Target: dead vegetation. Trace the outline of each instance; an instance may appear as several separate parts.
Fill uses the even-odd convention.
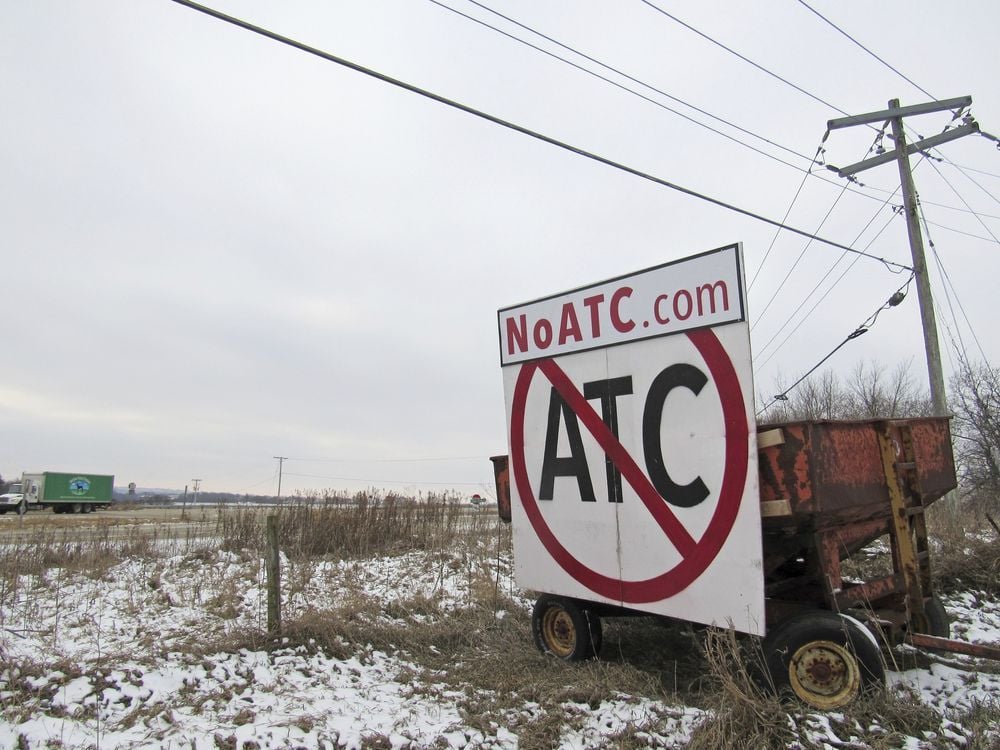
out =
[[[603,702],[628,697],[642,708],[606,740],[610,748],[656,747],[658,731],[666,735],[686,706],[703,711],[691,735],[689,748],[778,748],[794,742],[806,748],[809,729],[822,726],[849,747],[896,748],[907,735],[934,740],[960,722],[969,748],[996,747],[1000,702],[986,701],[961,715],[943,716],[906,691],[889,691],[859,701],[847,710],[821,717],[775,696],[761,677],[757,640],[650,617],[607,619],[601,659],[580,664],[567,664],[537,652],[531,643],[529,601],[498,579],[498,562],[510,557],[510,527],[498,525],[494,515],[445,502],[414,502],[393,496],[338,498],[306,498],[278,510],[281,549],[286,556],[285,593],[306,595],[323,560],[355,560],[419,552],[424,565],[442,578],[461,570],[467,584],[460,608],[426,592],[386,601],[347,581],[336,608],[302,607],[285,619],[281,639],[270,639],[262,626],[234,625],[219,635],[194,639],[185,646],[191,658],[246,649],[306,647],[342,659],[369,659],[375,650],[397,655],[408,664],[402,677],[412,693],[456,702],[466,723],[489,736],[503,728],[517,734],[520,748],[549,748],[586,723]],[[1,552],[0,604],[8,602],[28,585],[44,585],[46,572],[71,569],[99,579],[116,562],[137,558],[151,561],[142,583],[151,592],[166,595],[164,574],[154,562],[165,553],[161,540],[144,533],[117,539],[105,534],[84,538],[61,531],[40,533]],[[936,542],[935,572],[945,590],[996,591],[997,540],[972,530],[973,521],[941,503],[931,523]],[[258,576],[265,515],[259,508],[218,510],[214,547],[227,550],[234,563],[222,581],[205,581],[206,591],[173,592],[172,596],[201,602],[214,617],[235,622],[240,576]],[[15,664],[0,658],[0,671],[12,698],[0,710],[11,711],[16,695],[35,706],[43,697],[23,676],[41,672],[37,665]],[[202,566],[216,554],[210,547],[189,542],[181,565]],[[167,550],[176,553],[185,543],[176,540]],[[871,565],[883,564],[875,553]]]
[[[928,512],[928,524],[934,546],[933,550],[932,569],[936,587],[943,592],[949,592],[969,590],[983,592],[993,595],[1000,594],[1000,532],[994,529],[987,516],[991,498],[976,493],[963,497],[946,498],[931,506]]]
[[[279,545],[289,557],[302,558],[318,557],[359,558],[416,550],[443,549],[457,536],[481,532],[495,522],[491,514],[474,510],[459,503],[457,497],[433,494],[418,498],[410,498],[393,493],[366,491],[349,496],[328,492],[298,498],[279,508],[219,508],[216,529],[226,550],[263,549],[265,517],[273,513],[279,517]]]

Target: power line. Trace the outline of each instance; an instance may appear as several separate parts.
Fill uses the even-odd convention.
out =
[[[911,270],[909,266],[855,250],[843,244],[820,237],[710,196],[698,192],[559,140],[477,109],[324,51],[243,20],[189,0],[171,0],[175,3],[251,32],[278,42],[442,104],[572,153],[725,209],[815,240],[831,246],[869,257],[880,262],[887,267]]]
[[[994,233],[990,229],[981,216],[974,211],[968,203],[951,183],[941,172],[932,159],[929,162],[938,175],[955,194],[977,219],[981,225],[995,242],[1000,242]]]
[[[580,71],[625,91],[761,155],[832,185],[841,186],[840,182],[828,179],[812,170],[822,149],[811,159],[806,155],[710,112],[583,52],[492,8],[475,0],[466,1],[568,51],[659,94],[690,108],[697,112],[809,162],[808,168],[798,166],[759,149],[699,121],[619,83],[473,16],[469,15],[438,0],[427,0],[433,4],[566,64]],[[872,200],[882,200],[855,188],[849,187],[850,192]],[[856,180],[856,185],[887,193],[893,192],[873,185],[864,185]],[[950,210],[965,212],[964,208],[942,205]]]
[[[777,297],[795,269],[799,264],[810,246],[811,242],[807,242],[798,256],[778,286],[771,295],[771,297],[762,310],[755,315],[756,319],[751,326],[751,333],[760,322]],[[837,205],[846,192],[846,182],[843,188],[827,212],[818,226],[817,231],[823,226],[832,214]],[[879,210],[857,236],[851,244],[853,246],[868,228],[874,220],[874,219],[886,204],[888,200],[880,206]],[[872,152],[881,142],[883,135],[883,131],[880,131],[874,140],[866,153],[866,156]],[[832,270],[832,268],[836,266],[844,256],[843,252],[840,257],[826,274],[828,275]],[[803,300],[796,312],[804,305],[806,300]],[[819,285],[818,284],[810,294],[811,295]],[[760,267],[763,268],[763,260]],[[786,326],[788,321],[781,327],[783,328],[785,324]],[[825,142],[826,135],[824,135],[824,140]],[[820,284],[822,283],[823,279],[821,279]],[[830,133],[827,130],[827,135]],[[759,274],[760,269],[759,267],[758,272]],[[770,251],[769,247],[768,255]]]
[[[781,228],[777,228],[768,247],[757,268],[751,278],[747,288],[748,292],[752,289],[757,279],[773,249],[781,232]],[[803,177],[782,219],[782,223],[786,222],[792,211],[803,189],[808,178],[812,173],[811,168]],[[817,153],[814,161],[822,155],[823,146],[821,141],[820,145],[817,149]],[[840,196],[837,199],[839,202]]]
[[[531,27],[476,0],[466,1],[557,46],[645,88],[670,99],[714,120],[811,163],[816,160],[811,160],[808,156],[710,112],[619,69]],[[458,10],[438,0],[427,0],[431,3],[516,41],[562,62],[603,81],[611,84],[682,117],[696,124],[770,158],[774,157],[686,115],[670,108],[597,73],[505,31],[482,20]],[[784,161],[778,160],[787,165],[800,169]]]
[[[1000,204],[1000,199],[969,175],[965,169],[949,161],[945,160],[949,165],[955,168],[967,179],[971,182],[996,203]],[[999,217],[991,217],[995,219]]]
[[[817,102],[842,114],[848,115],[847,112],[756,62],[682,20],[659,7],[649,0],[639,0],[649,7],[691,31],[762,72],[796,90]]]
[[[954,334],[939,304],[935,301],[938,317],[943,323],[952,348],[960,358],[969,361],[967,349],[959,327],[952,302],[952,297],[946,284],[941,284],[944,294],[951,320],[955,327]],[[940,257],[932,245],[932,252],[939,271],[943,279],[944,271]],[[954,363],[951,359],[950,353],[946,348],[949,358],[949,362],[954,370]],[[957,345],[955,333],[957,334]]]
[[[960,299],[957,290],[954,286],[932,239],[930,233],[923,210],[918,206],[921,218],[924,222],[925,233],[943,281],[943,287],[952,317],[954,321],[965,359],[969,361],[968,354],[962,339],[957,317],[951,304],[951,296],[953,295],[962,313],[964,319],[980,353],[984,360],[988,359],[980,341]],[[949,295],[949,286],[952,290]]]
[[[858,258],[856,257],[780,343],[758,366],[765,366],[789,340],[826,298],[840,283],[854,266]],[[847,253],[842,253],[772,336],[758,351],[758,357],[766,350],[789,324],[808,301],[818,290],[829,276],[845,257]],[[852,241],[852,245],[858,242],[863,235],[871,226],[885,207],[890,204],[891,200],[901,188],[897,188],[882,204]],[[892,222],[898,212],[894,206],[894,214],[868,242],[865,247],[869,249],[886,230]],[[919,167],[922,160],[915,167]]]
[[[749,58],[659,7],[649,0],[641,0],[644,4],[741,60],[819,103],[847,116],[846,111],[798,85]],[[996,142],[1000,149],[1000,139],[980,131],[980,134]],[[890,191],[872,186],[868,186],[886,193]],[[946,159],[943,160],[957,168],[962,169]],[[962,210],[949,206],[941,206],[954,210]],[[897,71],[906,81],[914,83]],[[874,130],[874,126],[868,124],[867,127]],[[853,191],[861,195],[866,195],[859,191]],[[920,86],[916,87],[926,93]],[[870,54],[875,54],[864,48]],[[884,63],[881,58],[875,57]],[[932,205],[929,201],[927,205]]]
[[[959,234],[983,241],[999,244],[995,238],[986,237],[945,225],[925,219],[926,224],[951,232]]]
[[[968,165],[960,165],[952,162],[952,166],[962,170],[973,172],[996,178],[1000,178],[1000,174],[995,173],[980,169],[967,166]]]
[[[246,485],[241,492],[243,494],[248,494],[247,490],[254,488],[263,484],[272,482],[276,479],[278,475],[278,471],[274,471],[271,475],[264,479],[249,485]]]
[[[848,39],[867,53],[927,96],[933,99],[937,98],[916,83],[852,36],[820,13],[803,0],[798,0],[800,4],[806,8]]]
[[[860,257],[856,257],[850,263],[784,338],[760,363],[754,365],[759,369],[765,366],[788,342],[801,327],[854,267]],[[761,354],[768,349],[773,342],[794,318],[844,258],[847,253],[842,253],[786,320],[770,339],[758,350]],[[891,217],[876,234],[868,244],[869,246],[880,237],[892,222],[895,217]],[[877,212],[863,230],[862,233],[867,230],[878,214]]]
[[[838,351],[849,342],[866,333],[876,322],[881,312],[899,304],[905,299],[907,289],[914,277],[911,275],[907,282],[893,293],[888,300],[884,303],[841,342],[795,382],[781,393],[774,396],[770,402],[755,414],[758,417],[779,401],[788,401],[787,394],[800,384],[828,360]]]
[[[756,319],[751,326],[751,332],[758,325],[781,291],[784,287],[790,277],[804,257],[811,244],[811,240],[806,242],[795,261],[791,265],[782,280],[772,294],[768,301],[760,312],[755,315]],[[842,190],[824,216],[817,227],[817,231],[823,226],[832,214],[837,205],[847,190]]]
[[[396,480],[377,478],[368,478],[320,475],[300,473],[286,472],[286,475],[300,477],[329,480],[334,481],[351,481],[371,483],[397,484],[406,485],[420,485],[453,486],[457,485],[466,486],[481,486],[484,482],[458,482],[456,481],[450,482],[415,480]]]
[[[404,463],[427,462],[444,462],[474,460],[479,461],[484,460],[482,455],[474,456],[432,457],[404,458],[381,458],[377,459],[367,458],[305,458],[293,457],[288,459],[301,462],[313,462],[318,463],[322,462],[335,463]]]

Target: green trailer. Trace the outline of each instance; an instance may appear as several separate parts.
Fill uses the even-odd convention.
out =
[[[22,513],[28,508],[52,508],[57,513],[88,513],[100,508],[107,508],[112,503],[114,487],[114,476],[89,473],[40,472],[42,473],[25,473],[21,479],[23,500],[17,511]]]

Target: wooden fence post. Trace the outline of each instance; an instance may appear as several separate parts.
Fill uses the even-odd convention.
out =
[[[280,571],[280,561],[277,526],[277,516],[272,514],[266,517],[266,546],[265,561],[267,581],[267,627],[269,635],[276,636],[280,634],[281,626]]]

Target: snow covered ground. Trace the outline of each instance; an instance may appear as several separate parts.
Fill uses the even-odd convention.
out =
[[[439,683],[408,659],[404,649],[388,652],[354,641],[331,653],[302,642],[268,649],[247,646],[246,634],[264,630],[266,605],[262,561],[208,546],[146,559],[128,559],[97,571],[75,572],[62,567],[20,578],[16,589],[0,591],[0,748],[311,748],[518,747],[517,723],[477,722],[465,712],[452,685]],[[359,598],[385,607],[395,602],[434,601],[436,614],[410,613],[414,619],[466,608],[483,573],[493,577],[521,611],[499,612],[497,617],[526,617],[531,603],[512,588],[508,558],[471,553],[462,543],[445,553],[412,553],[363,561],[283,564],[285,621],[309,612],[322,613]],[[643,696],[623,695],[595,704],[568,702],[563,709],[572,717],[551,744],[571,748],[601,747],[629,737],[630,746],[683,747],[707,711]],[[922,701],[944,715],[957,716],[1000,696],[1000,674],[976,670],[969,659],[951,657],[890,674],[894,689],[912,688]],[[957,637],[978,642],[1000,642],[1000,603],[973,592],[946,599]],[[803,713],[793,718],[801,736],[823,747],[844,747],[856,733],[839,718]],[[966,747],[962,725],[944,721],[935,730],[920,730],[893,747]],[[518,712],[529,719],[538,706],[525,699]]]

